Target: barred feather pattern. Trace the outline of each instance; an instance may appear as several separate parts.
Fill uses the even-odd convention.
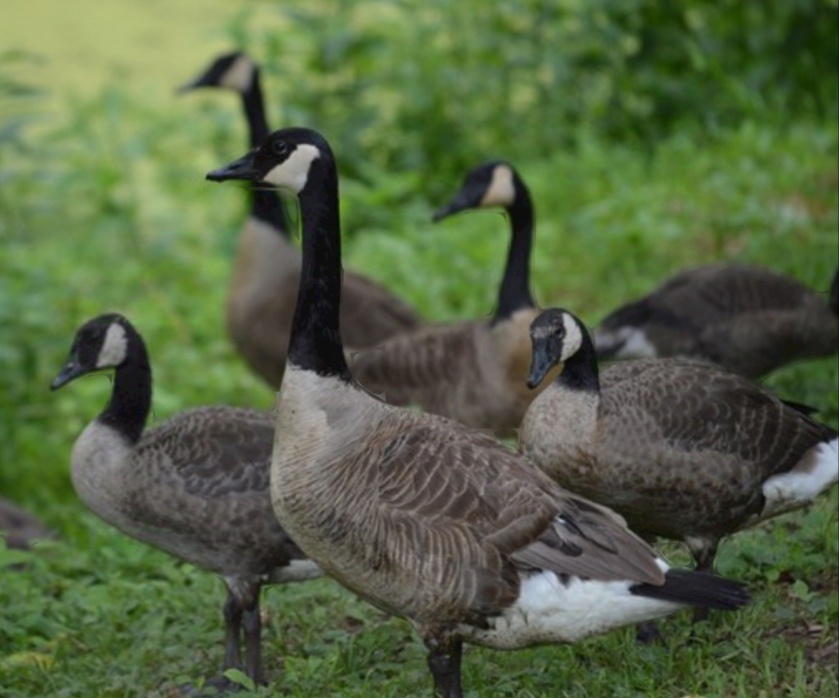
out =
[[[529,325],[539,312],[536,308],[525,308],[494,324],[487,321],[471,321],[427,326],[417,331],[395,337],[377,347],[351,355],[350,367],[354,377],[365,389],[393,405],[414,404],[429,413],[448,417],[468,426],[490,429],[514,429],[518,427],[527,408],[542,389],[530,390],[526,384],[530,363]]]
[[[665,575],[652,548],[628,530],[622,518],[605,508],[564,491],[502,443],[479,432],[467,430],[448,419],[392,408],[347,383],[290,367],[280,395],[272,475],[272,500],[279,520],[306,553],[345,586],[385,611],[406,616],[419,627],[454,627],[465,624],[479,628],[517,601],[523,578],[548,570],[564,583],[574,579],[663,585]],[[673,603],[658,608],[658,616],[678,608]],[[476,641],[491,644],[498,640],[476,636]]]
[[[836,432],[785,403],[768,391],[735,374],[705,364],[675,359],[650,359],[616,363],[603,373],[600,393],[568,390],[556,382],[534,402],[521,431],[521,447],[537,465],[557,482],[620,512],[634,530],[677,539],[698,538],[716,539],[778,511],[765,510],[764,483],[773,476],[799,468],[812,450],[836,438]],[[805,506],[807,500],[789,506]]]
[[[761,376],[789,362],[835,354],[839,346],[839,317],[824,294],[812,290],[795,279],[764,268],[746,265],[718,264],[689,269],[677,275],[643,298],[620,308],[605,318],[595,333],[595,344],[603,358],[638,358],[644,354],[662,357],[680,356],[706,360],[750,378]]]

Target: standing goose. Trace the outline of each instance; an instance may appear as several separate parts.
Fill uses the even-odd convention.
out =
[[[643,298],[618,309],[605,318],[595,333],[594,342],[601,359],[618,359],[680,356],[706,360],[750,378],[756,378],[794,361],[832,355],[839,349],[839,270],[834,276],[828,299],[792,278],[762,267],[737,264],[714,264],[683,271]]]
[[[244,179],[288,189],[299,197],[303,232],[303,266],[286,371],[279,395],[271,477],[271,498],[278,519],[306,552],[343,585],[383,610],[409,618],[425,642],[437,697],[461,698],[460,663],[463,640],[506,650],[546,642],[572,642],[592,634],[677,610],[683,604],[733,608],[744,604],[747,596],[739,584],[702,574],[671,569],[611,511],[563,491],[525,460],[491,437],[447,419],[382,403],[352,380],[345,358],[339,325],[341,259],[337,171],[331,149],[322,136],[308,129],[292,128],[276,131],[256,150],[207,176],[214,181]]]
[[[447,206],[439,210],[433,217],[438,220],[467,209],[503,206],[509,218],[511,241],[494,315],[488,320],[474,320],[428,326],[396,337],[378,347],[353,355],[352,374],[359,383],[392,404],[416,404],[425,411],[449,417],[469,426],[494,429],[514,429],[518,427],[526,409],[537,393],[525,386],[530,357],[529,326],[538,313],[530,291],[529,266],[533,235],[533,207],[528,189],[511,164],[497,160],[477,167],[467,175],[461,189]]]
[[[305,557],[276,521],[269,496],[270,455],[273,442],[273,415],[234,407],[206,407],[183,412],[144,432],[151,404],[152,374],[144,339],[123,315],[106,314],[86,322],[77,332],[67,362],[50,387],[54,390],[81,376],[99,370],[116,369],[112,392],[105,410],[79,435],[72,452],[72,480],[79,497],[95,514],[124,533],[222,577],[229,591],[224,608],[225,628],[224,670],[241,666],[240,637],[244,628],[246,674],[256,683],[261,683],[259,596],[262,584],[300,581],[320,576],[320,569]],[[227,680],[217,679],[218,685],[225,686]]]
[[[290,329],[299,281],[300,253],[291,238],[288,212],[275,191],[262,191],[252,186],[250,212],[238,241],[235,263],[228,295],[226,318],[228,333],[235,347],[253,371],[274,389],[279,387],[285,365]],[[343,280],[344,303],[341,316],[342,330],[350,346],[356,348],[375,346],[391,337],[420,326],[420,318],[410,306],[376,283],[356,273],[347,272]],[[204,73],[180,89],[189,90],[204,87],[232,89],[241,95],[250,133],[250,144],[253,148],[269,134],[258,67],[246,53],[236,52],[218,57]]]
[[[525,454],[558,483],[619,512],[635,532],[685,541],[701,571],[711,571],[718,543],[724,536],[786,511],[805,506],[839,478],[839,448],[836,431],[811,419],[799,405],[783,402],[768,391],[738,375],[704,363],[675,359],[645,359],[614,364],[599,378],[594,345],[582,322],[566,310],[550,309],[542,314],[532,325],[533,363],[529,385],[539,385],[552,367],[562,361],[564,370],[532,404],[523,422],[520,439]]]

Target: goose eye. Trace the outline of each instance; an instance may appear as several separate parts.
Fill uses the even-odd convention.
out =
[[[273,142],[271,146],[272,151],[275,155],[279,157],[283,157],[287,156],[290,150],[290,146],[287,142],[280,140]]]

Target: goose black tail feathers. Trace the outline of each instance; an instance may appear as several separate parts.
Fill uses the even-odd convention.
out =
[[[629,588],[632,593],[641,596],[697,607],[728,611],[735,610],[747,604],[751,599],[744,583],[706,573],[687,570],[672,569],[667,571],[664,585],[639,584]]]

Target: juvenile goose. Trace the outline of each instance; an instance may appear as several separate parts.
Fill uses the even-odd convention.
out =
[[[525,386],[530,357],[529,326],[538,313],[530,291],[529,266],[533,235],[533,207],[528,189],[515,169],[507,162],[495,161],[477,167],[467,175],[461,189],[446,206],[435,213],[434,220],[440,220],[457,212],[472,208],[503,207],[509,217],[511,241],[495,311],[491,318],[427,326],[394,338],[375,348],[354,355],[351,366],[355,379],[370,391],[397,405],[412,403],[431,413],[447,416],[469,426],[492,429],[517,428],[526,409],[537,393]]]
[[[228,333],[235,347],[253,371],[274,388],[279,387],[285,364],[291,323],[299,281],[300,253],[291,238],[288,212],[275,191],[264,191],[251,187],[252,203],[250,213],[239,238],[227,302],[226,318]],[[360,348],[374,346],[393,336],[420,326],[420,318],[409,305],[376,283],[356,273],[347,272],[343,279],[344,303],[341,316],[342,329],[350,346]],[[269,134],[258,67],[246,53],[236,52],[218,57],[200,76],[183,86],[182,90],[210,87],[230,89],[240,94],[249,126],[251,147],[255,146]]]
[[[207,176],[214,181],[245,179],[288,189],[299,197],[303,232],[303,265],[286,372],[280,389],[271,473],[271,497],[277,517],[304,550],[344,586],[383,610],[409,618],[425,642],[437,697],[461,698],[460,661],[463,640],[506,650],[546,642],[571,642],[615,627],[675,611],[684,603],[732,609],[745,603],[747,596],[739,584],[702,574],[671,569],[612,512],[562,490],[523,458],[492,438],[448,419],[388,405],[353,382],[345,359],[339,325],[341,259],[337,171],[331,148],[321,135],[308,129],[290,128],[274,132],[258,149]]]
[[[144,433],[152,397],[152,374],[144,339],[124,316],[106,313],[79,327],[66,364],[50,386],[55,390],[81,376],[98,370],[115,369],[112,393],[105,410],[79,435],[72,452],[72,480],[79,497],[95,514],[124,533],[222,577],[229,591],[224,608],[225,628],[224,670],[241,666],[240,635],[244,633],[246,674],[261,684],[259,596],[262,584],[300,581],[321,575],[318,567],[303,555],[273,516],[269,494],[269,467],[273,436],[273,415],[234,407],[205,407],[180,413]],[[216,682],[223,687],[227,681],[219,678]]]
[[[615,363],[599,378],[594,346],[583,322],[567,311],[553,308],[542,313],[532,325],[533,361],[529,385],[540,385],[551,368],[562,361],[564,370],[532,404],[521,426],[520,441],[525,454],[556,482],[619,512],[635,532],[685,541],[701,571],[711,571],[718,543],[724,536],[786,511],[805,506],[839,478],[839,449],[836,430],[812,420],[799,406],[785,402],[749,380],[709,364],[675,359],[649,359]]]
[[[715,264],[686,270],[667,281],[648,295],[618,309],[606,317],[595,332],[594,341],[601,359],[619,359],[680,356],[710,361],[747,377],[756,378],[794,361],[832,355],[839,349],[839,270],[834,276],[828,299],[792,278],[762,267],[737,264]]]

